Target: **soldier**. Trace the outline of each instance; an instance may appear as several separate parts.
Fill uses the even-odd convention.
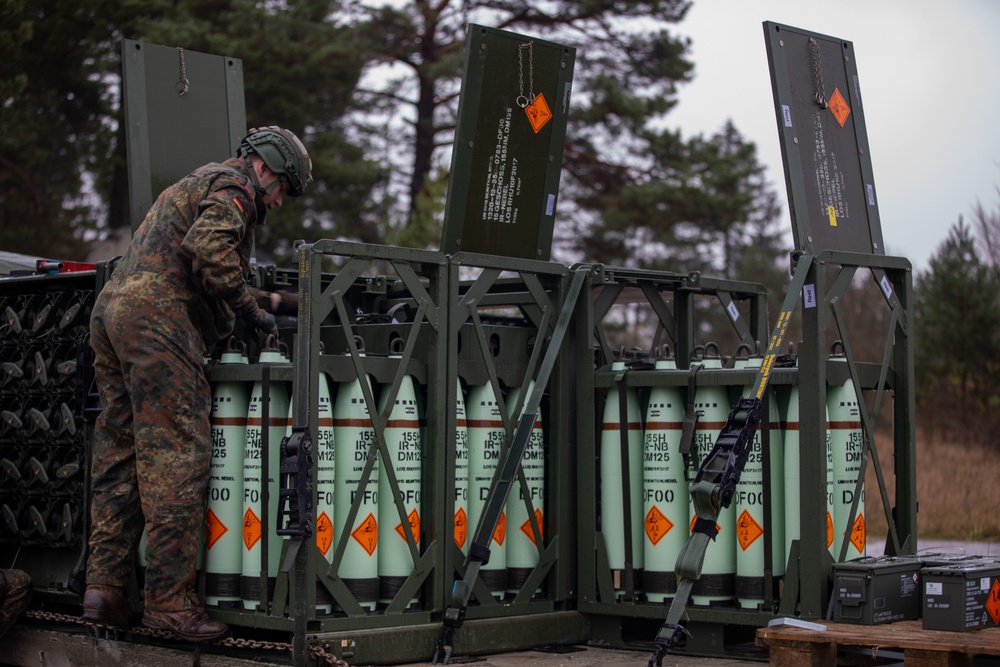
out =
[[[246,282],[255,225],[264,223],[267,210],[281,206],[284,196],[299,197],[311,179],[312,163],[303,145],[291,131],[274,126],[251,130],[241,143],[235,158],[205,165],[163,191],[136,232],[128,248],[95,302],[91,322],[91,344],[95,353],[95,371],[103,409],[94,427],[92,476],[92,525],[83,618],[92,622],[130,628],[134,618],[124,587],[132,572],[144,518],[147,537],[143,624],[191,641],[213,640],[229,633],[225,623],[209,618],[196,596],[196,558],[204,522],[204,505],[211,459],[210,415],[211,393],[203,367],[203,352],[232,332],[236,316],[255,330],[277,334],[275,318],[260,307]]]

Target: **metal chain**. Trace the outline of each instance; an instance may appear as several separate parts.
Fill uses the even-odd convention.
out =
[[[24,613],[25,617],[37,620],[59,623],[80,625],[97,628],[112,634],[122,632],[134,635],[170,640],[176,638],[170,631],[136,626],[125,630],[112,625],[92,623],[77,616],[41,610],[29,610]],[[293,652],[293,647],[291,643],[228,637],[207,643],[232,648],[278,652],[282,651]],[[308,652],[318,664],[324,664],[333,667],[349,667],[348,663],[329,652],[325,646],[311,643],[308,647]]]
[[[333,667],[349,667],[347,662],[328,652],[325,647],[318,644],[310,644],[308,648],[309,654],[319,663],[324,663]]]
[[[182,96],[190,90],[190,84],[187,76],[184,52],[183,47],[178,47],[179,59],[179,79],[175,87],[178,91],[178,95]]]
[[[519,77],[519,95],[516,101],[519,106],[523,108],[534,102],[535,97],[533,93],[533,42],[529,42],[518,45]],[[529,90],[527,98],[524,94],[523,50],[527,48],[529,56]]]
[[[828,103],[826,98],[821,65],[819,44],[815,38],[810,37],[809,40],[811,66],[815,91],[814,98],[818,105],[824,109],[828,107]]]

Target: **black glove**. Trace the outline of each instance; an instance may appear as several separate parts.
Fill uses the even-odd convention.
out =
[[[273,335],[277,340],[278,332],[276,322],[273,315],[257,307],[254,302],[250,302],[247,307],[240,312],[241,319],[253,330],[259,330],[268,335]]]

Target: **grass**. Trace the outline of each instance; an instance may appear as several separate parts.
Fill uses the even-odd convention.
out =
[[[1000,538],[1000,453],[995,446],[970,441],[967,437],[957,437],[950,432],[934,431],[927,428],[918,428],[916,443],[916,471],[918,510],[918,539],[949,539],[971,541],[987,541]],[[873,536],[887,534],[887,525],[873,466],[869,463],[866,479],[866,521],[868,533]],[[892,433],[880,431],[875,435],[890,502],[893,502],[895,485],[892,470]]]

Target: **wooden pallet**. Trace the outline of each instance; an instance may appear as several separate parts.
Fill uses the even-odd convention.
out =
[[[920,620],[870,626],[819,621],[828,627],[824,632],[786,626],[760,628],[756,634],[756,645],[768,647],[771,667],[832,667],[836,665],[883,665],[886,652],[902,653],[905,667],[972,667],[974,655],[1000,655],[1000,627],[968,632],[952,632],[924,630]]]

